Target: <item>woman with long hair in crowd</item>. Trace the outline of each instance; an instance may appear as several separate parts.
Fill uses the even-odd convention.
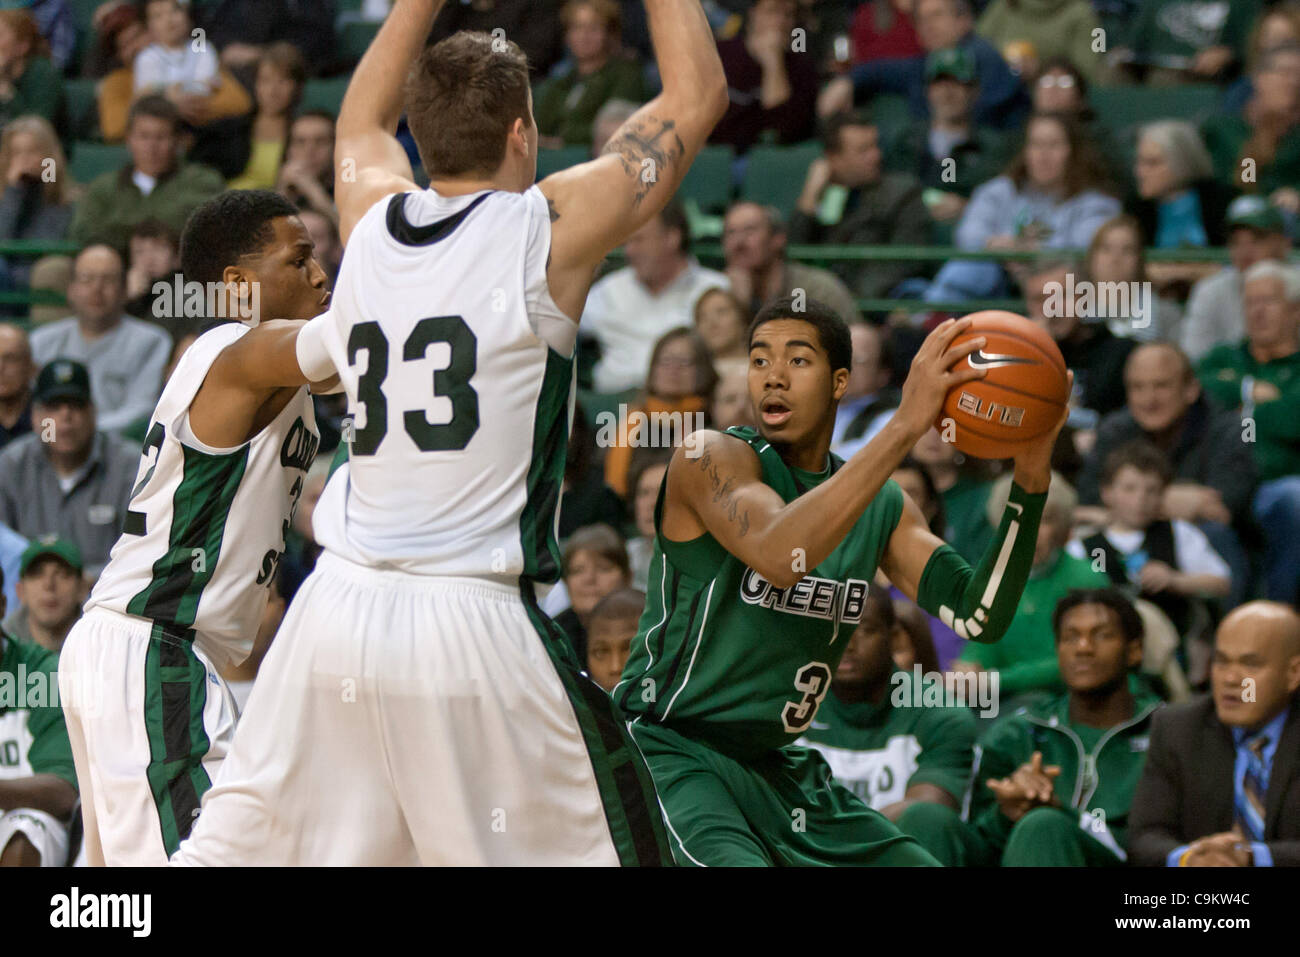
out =
[[[626,416],[620,416],[616,436],[603,436],[606,445],[605,472],[606,484],[620,495],[627,496],[630,463],[634,447],[652,442],[676,447],[703,422],[717,377],[702,340],[693,330],[681,326],[664,334],[654,346],[643,396],[626,409]],[[598,431],[598,445],[603,440]]]
[[[1151,290],[1150,305],[1153,313],[1149,315],[1137,315],[1139,302],[1133,294],[1129,296],[1130,314],[1104,317],[1114,334],[1146,341],[1176,339],[1183,312],[1177,302],[1157,295],[1148,268],[1143,241],[1143,231],[1137,219],[1130,215],[1121,215],[1105,223],[1096,233],[1087,251],[1085,271],[1088,279],[1094,283],[1129,284],[1129,290]]]
[[[715,287],[704,292],[697,300],[694,311],[694,327],[707,349],[712,362],[738,358],[744,360],[748,359],[748,346],[747,335],[750,318],[745,307],[736,296],[726,289]]]
[[[0,199],[0,240],[61,240],[66,236],[74,211],[72,191],[66,158],[54,128],[44,117],[30,115],[17,118],[5,126],[0,137],[0,175],[4,175],[4,191]],[[32,264],[29,260],[0,258],[0,289],[24,288],[28,287]]]
[[[306,64],[300,51],[291,44],[281,42],[267,46],[259,58],[254,89],[255,111],[249,120],[245,138],[240,139],[248,145],[246,164],[242,173],[227,184],[233,189],[274,189],[277,183],[287,144],[290,123],[301,99],[307,76]]]
[[[976,188],[956,229],[955,244],[964,250],[1032,251],[1042,249],[1071,249],[1087,247],[1098,227],[1121,211],[1120,202],[1107,192],[1109,186],[1103,167],[1084,136],[1082,127],[1075,117],[1065,114],[1034,114],[1027,123],[1024,144],[1004,174]],[[939,271],[925,298],[934,302],[998,296],[1007,292],[1007,271],[996,261],[952,260]]]
[[[63,101],[62,76],[52,62],[48,43],[40,33],[35,20],[27,10],[19,9],[0,9],[0,124],[8,123],[12,118],[27,115],[38,115],[53,124],[60,124]]]

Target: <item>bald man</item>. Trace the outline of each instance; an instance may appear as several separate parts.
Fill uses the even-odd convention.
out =
[[[26,331],[11,323],[0,323],[0,449],[11,440],[31,430],[31,385],[36,373],[29,340]]]
[[[1211,669],[1212,695],[1162,710],[1153,722],[1147,762],[1132,804],[1129,852],[1133,863],[1150,866],[1300,866],[1300,669],[1300,616],[1289,605],[1259,601],[1239,606],[1219,625]]]

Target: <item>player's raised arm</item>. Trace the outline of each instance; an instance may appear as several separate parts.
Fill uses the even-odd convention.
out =
[[[698,0],[645,0],[649,26],[663,85],[662,93],[635,113],[615,134],[597,160],[551,175],[540,186],[550,203],[553,225],[549,274],[551,292],[558,304],[576,318],[596,264],[666,205],[728,105],[727,85],[711,29]]]
[[[336,129],[335,164],[336,174],[335,197],[340,219],[340,239],[345,245],[355,224],[373,204],[386,195],[415,189],[410,161],[395,134],[402,111],[404,85],[411,66],[424,47],[437,14],[445,0],[398,0],[355,70],[341,106]]]
[[[1069,413],[1066,409],[1056,427],[1024,449],[1015,459],[1014,480],[997,531],[974,569],[956,551],[932,533],[919,507],[904,495],[904,511],[890,539],[880,566],[893,584],[963,638],[989,643],[999,640],[1014,617],[1033,561],[1039,524],[1051,477],[1051,457],[1057,436]],[[1069,385],[1073,385],[1073,372],[1069,373]]]
[[[986,342],[978,337],[952,348],[952,342],[971,325],[969,319],[949,320],[932,332],[918,352],[906,382],[900,409],[875,438],[850,458],[835,475],[787,504],[762,480],[758,458],[743,440],[713,432],[695,432],[691,444],[677,451],[668,471],[669,501],[685,503],[687,515],[666,507],[662,529],[670,540],[685,541],[706,530],[726,549],[778,587],[790,587],[824,559],[840,544],[901,461],[935,420],[949,388],[984,376],[984,372],[959,363]],[[768,347],[757,334],[751,346],[751,363],[773,363]]]

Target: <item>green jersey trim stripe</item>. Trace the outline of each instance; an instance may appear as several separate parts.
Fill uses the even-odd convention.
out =
[[[568,410],[575,360],[564,358],[548,347],[544,373],[534,416],[534,431],[531,462],[526,482],[526,502],[520,516],[520,534],[524,566],[523,575],[529,579],[549,583],[558,580],[561,561],[555,526],[563,479],[569,433]]]
[[[173,496],[168,550],[154,563],[150,583],[131,599],[126,610],[130,614],[187,628],[195,621],[202,592],[215,573],[225,529],[225,524],[246,469],[250,445],[222,456],[204,453],[182,444],[183,458],[182,478]]]
[[[679,644],[668,668],[664,683],[663,695],[656,694],[650,717],[657,721],[662,720],[662,716],[658,712],[659,706],[674,686],[679,671],[693,632],[699,604],[704,588],[697,588],[688,608],[683,640]],[[677,594],[679,587],[679,578],[674,574],[673,589],[673,604],[675,609],[677,602]],[[662,642],[659,650],[662,656],[664,650]]]
[[[146,659],[146,672],[144,717],[150,746],[150,757],[146,775],[159,817],[160,832],[166,853],[170,856],[190,832],[203,796],[212,784],[201,762],[211,746],[203,722],[207,691],[207,672],[194,654],[191,642],[179,641],[164,633],[162,625],[155,622]]]
[[[540,610],[530,580],[521,579],[521,590],[527,613],[544,646],[561,681],[585,741],[610,833],[622,866],[670,866],[673,860],[658,803],[649,771],[612,698],[574,666],[570,643],[558,627]]]
[[[716,579],[710,581],[705,598],[705,606],[699,628],[696,634],[696,639],[687,669],[681,685],[673,695],[665,709],[661,719],[666,719],[674,703],[689,682],[691,674],[707,624],[713,591],[716,584]],[[698,591],[691,610],[691,617],[693,621],[695,606],[700,597]],[[689,639],[690,627],[688,623],[687,634]],[[670,676],[669,687],[672,687],[672,676]]]
[[[675,609],[677,579],[674,578],[673,591],[674,599],[671,608],[665,596],[665,583],[667,564],[666,556],[661,554],[661,563],[659,576],[660,592],[660,606],[665,610],[658,623],[648,629],[643,640],[646,651],[648,663],[642,674],[646,674],[654,669],[655,656],[650,647],[650,634],[657,629],[660,631],[659,646],[661,652],[665,641],[662,632]],[[630,681],[631,677],[624,677],[615,687],[611,695],[615,696],[622,708],[626,709],[628,697],[633,690],[631,684],[624,690],[622,696],[617,696],[618,689]],[[674,568],[674,575],[678,574]]]

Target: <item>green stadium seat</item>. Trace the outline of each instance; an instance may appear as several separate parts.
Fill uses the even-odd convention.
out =
[[[1217,86],[1205,84],[1190,84],[1169,87],[1119,86],[1103,86],[1091,88],[1089,97],[1097,115],[1105,126],[1117,134],[1127,131],[1131,127],[1160,119],[1182,119],[1198,123],[1217,110],[1222,92]]]
[[[683,201],[693,200],[701,213],[724,212],[732,197],[732,165],[734,161],[734,152],[730,146],[706,146],[700,152],[687,172],[679,189],[679,196]]]
[[[776,206],[786,217],[792,212],[802,190],[808,167],[822,152],[822,144],[814,142],[792,146],[756,146],[747,153],[747,165],[741,189],[741,198],[766,205]]]
[[[124,145],[106,144],[89,141],[78,141],[73,144],[72,153],[69,161],[70,171],[74,181],[80,183],[88,183],[104,173],[118,170],[130,160],[128,149]]]
[[[869,112],[877,126],[880,144],[893,143],[913,119],[910,107],[906,98],[898,95],[887,94],[875,97],[870,101]]]
[[[590,157],[590,150],[583,146],[568,146],[557,149],[542,149],[538,151],[537,178],[539,182],[551,174],[587,161]]]
[[[106,0],[69,0],[69,5],[78,29],[83,32],[90,32],[94,11]]]
[[[337,116],[345,93],[350,76],[344,76],[327,79],[318,79],[310,80],[305,84],[300,110],[326,110]]]
[[[97,89],[98,81],[92,79],[70,78],[63,81],[68,136],[74,140],[91,139],[98,135]]]
[[[337,50],[340,60],[345,63],[355,63],[361,58],[381,26],[379,23],[354,21],[341,25],[337,32]]]

